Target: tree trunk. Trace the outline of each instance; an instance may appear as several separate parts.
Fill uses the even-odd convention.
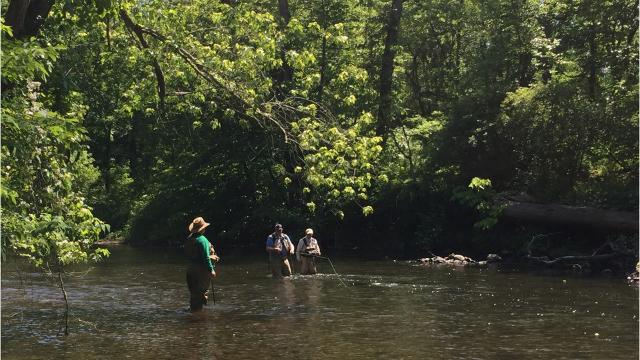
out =
[[[458,92],[460,80],[460,73],[461,53],[460,55],[461,47],[461,37],[462,39],[461,33],[462,29],[458,27],[454,29],[454,52],[453,63],[454,61],[453,73],[455,88],[454,88],[456,93]],[[460,8],[463,9],[464,7],[464,0],[460,0],[459,3]],[[463,20],[462,16],[459,21]]]
[[[166,92],[166,87],[165,78],[161,67],[158,61],[155,57],[152,57],[152,64],[157,82],[157,89],[159,97],[160,108],[164,110],[164,104]],[[120,16],[123,21],[125,25],[131,32],[135,34],[139,41],[139,47],[143,49],[149,49],[149,46],[143,35],[143,31],[141,26],[133,22],[133,21],[125,11],[121,9]]]
[[[112,50],[111,43],[111,24],[110,26],[111,21],[111,17],[110,16],[105,19],[106,25],[106,37],[108,50],[110,51]]]
[[[376,131],[377,136],[382,136],[385,140],[389,127],[391,107],[392,79],[394,67],[395,53],[394,48],[397,44],[400,21],[402,12],[403,0],[391,0],[391,8],[389,14],[389,20],[387,26],[387,30],[380,74],[379,101],[378,115]]]
[[[326,39],[326,35],[323,35],[322,46],[322,50],[320,65],[320,77],[318,89],[318,102],[322,102],[324,87],[326,80],[327,53],[326,46],[327,48]]]
[[[597,61],[598,53],[597,55],[596,33],[597,31],[593,25],[589,32],[589,47],[588,70],[588,93],[591,99],[595,99],[596,95],[597,87],[597,67],[598,59]]]
[[[38,31],[46,19],[54,3],[54,0],[11,0],[4,17],[6,25],[11,26],[13,33],[13,38],[18,39],[35,35]]]
[[[136,187],[141,181],[141,176],[139,165],[139,146],[138,139],[142,139],[141,124],[143,116],[137,111],[132,118],[131,125],[131,129],[128,135],[128,145],[129,169],[130,173]]]
[[[407,80],[410,85],[411,90],[420,110],[420,114],[425,117],[431,115],[431,107],[427,108],[424,102],[422,97],[423,93],[422,87],[420,83],[418,68],[418,57],[416,49],[412,56],[411,66],[410,71],[407,75]]]
[[[24,25],[25,19],[29,5],[30,1],[28,0],[11,0],[8,6],[7,11],[4,16],[6,25],[10,26],[12,29],[14,38],[20,38],[24,31]]]
[[[46,19],[55,0],[10,0],[6,13],[4,15],[4,23],[12,28],[12,39],[21,39],[36,35],[38,31]],[[3,77],[2,82],[0,87],[3,94],[8,91],[14,88],[16,84],[8,81]]]
[[[579,207],[555,204],[545,204],[508,200],[505,204],[506,206],[502,213],[502,218],[546,225],[557,226],[570,226],[583,228],[604,229],[625,232],[638,232],[638,213],[621,211],[609,210],[586,207]]]
[[[327,50],[326,23],[326,13],[325,2],[326,1],[322,0],[321,22],[323,33],[321,49],[320,66],[320,76],[318,88],[318,92],[317,99],[320,104],[323,97],[324,87],[326,80],[327,54]]]
[[[289,85],[293,78],[293,70],[286,60],[286,55],[287,49],[285,44],[280,49],[280,56],[282,60],[282,66],[273,72],[273,79],[275,94],[278,99],[282,99],[287,95],[288,91]],[[291,17],[288,0],[278,0],[278,9],[280,18],[281,30],[284,32],[289,22]]]
[[[110,191],[111,187],[110,166],[111,168],[111,150],[112,144],[111,137],[112,125],[108,124],[105,129],[104,145],[103,162],[102,166],[103,172],[103,179],[105,188],[105,192],[108,194]]]
[[[65,303],[65,311],[64,316],[65,326],[65,330],[64,332],[65,336],[69,336],[69,325],[68,321],[69,317],[69,304],[67,294],[64,285],[62,277],[62,268],[58,271],[58,275],[59,285],[62,292]]]
[[[532,57],[530,53],[522,53],[518,55],[519,67],[518,85],[521,87],[528,87],[532,80],[533,75],[529,69],[532,61]]]
[[[290,13],[288,0],[278,0],[278,7],[279,13],[284,23],[285,28],[286,26],[289,22],[291,17]]]

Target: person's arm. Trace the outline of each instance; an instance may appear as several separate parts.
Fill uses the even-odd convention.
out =
[[[209,241],[204,236],[200,236],[197,240],[199,246],[201,250],[201,258],[206,266],[213,276],[215,276],[214,266],[209,256],[210,248],[209,250],[210,245]]]
[[[313,245],[314,243],[315,252],[318,254],[316,255],[321,255],[321,253],[318,241],[316,240],[318,239],[314,239]]]
[[[219,257],[216,252],[213,246],[214,245],[210,243],[210,250],[209,255],[210,259],[214,262],[218,262],[220,258]]]
[[[286,234],[285,236],[285,240],[287,248],[289,254],[292,255],[294,254],[294,249],[295,251],[293,244],[290,239]]]
[[[268,236],[266,242],[266,248],[265,248],[267,252],[272,252],[273,250],[271,238],[272,237]]]
[[[266,251],[270,253],[274,252],[278,252],[279,250],[274,246],[274,242],[275,242],[272,235],[269,235],[266,242]]]

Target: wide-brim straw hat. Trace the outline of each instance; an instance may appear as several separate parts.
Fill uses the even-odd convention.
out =
[[[199,232],[204,229],[210,225],[210,223],[208,223],[201,217],[196,217],[188,227],[188,228],[191,233],[195,233]]]

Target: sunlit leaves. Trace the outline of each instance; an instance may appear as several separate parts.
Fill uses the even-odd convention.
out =
[[[362,212],[364,216],[367,216],[373,214],[374,208],[370,206],[366,206],[362,208]]]
[[[475,190],[483,190],[487,189],[492,186],[491,185],[491,180],[489,179],[483,179],[478,177],[474,177],[469,184],[468,187]]]
[[[60,51],[64,49],[63,45],[50,45],[43,46],[34,38],[22,40],[7,40],[7,34],[11,34],[11,28],[1,23],[3,43],[1,57],[2,55],[2,76],[3,80],[6,84],[13,83],[19,83],[23,86],[25,81],[29,80],[33,81],[46,79],[51,71]]]
[[[308,202],[307,204],[306,202],[307,209],[308,207],[309,212],[314,213],[316,209],[316,204],[313,202]]]
[[[456,201],[473,208],[478,212],[480,219],[473,226],[483,230],[487,230],[497,224],[498,218],[502,211],[504,206],[495,202],[495,192],[491,186],[491,180],[477,177],[474,177],[469,184],[466,189],[460,187],[454,190],[452,200]]]
[[[298,121],[299,136],[302,149],[306,151],[304,158],[305,166],[297,171],[302,171],[303,177],[310,186],[303,193],[313,197],[317,203],[330,209],[340,208],[346,202],[368,201],[367,188],[371,187],[377,162],[382,149],[380,145],[381,139],[369,133],[367,124],[370,120],[370,114],[364,113],[355,122],[355,126],[345,130],[316,121],[311,118],[304,118]],[[370,214],[368,209],[365,214]]]
[[[108,226],[94,216],[83,195],[89,184],[97,178],[91,159],[83,142],[87,137],[81,121],[86,109],[77,93],[69,92],[69,99],[73,101],[67,113],[63,115],[47,109],[39,89],[41,84],[32,80],[46,78],[60,49],[42,46],[35,42],[19,42],[11,40],[3,43],[3,60],[24,57],[23,49],[30,49],[29,53],[38,55],[3,67],[3,79],[15,84],[25,80],[24,89],[3,93],[2,119],[8,119],[2,123],[2,193],[3,205],[2,228],[2,256],[7,252],[26,258],[36,266],[47,269],[53,266],[82,262],[108,255],[106,251],[95,252],[93,246],[95,241],[108,230]]]

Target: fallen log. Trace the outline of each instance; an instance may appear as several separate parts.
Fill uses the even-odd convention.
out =
[[[546,257],[540,257],[526,256],[525,258],[531,261],[541,263],[546,265],[550,265],[562,263],[577,262],[589,261],[589,262],[609,260],[614,258],[618,258],[622,256],[630,256],[630,254],[622,253],[610,253],[608,254],[591,255],[583,256],[576,255],[570,256],[564,256],[560,257],[550,260]]]
[[[577,226],[587,228],[595,228],[613,230],[624,232],[637,232],[639,227],[638,212],[631,212],[601,209],[589,207],[582,207],[554,204],[543,204],[539,203],[516,201],[507,199],[503,201],[504,207],[500,217],[506,220],[514,220],[556,226]]]

